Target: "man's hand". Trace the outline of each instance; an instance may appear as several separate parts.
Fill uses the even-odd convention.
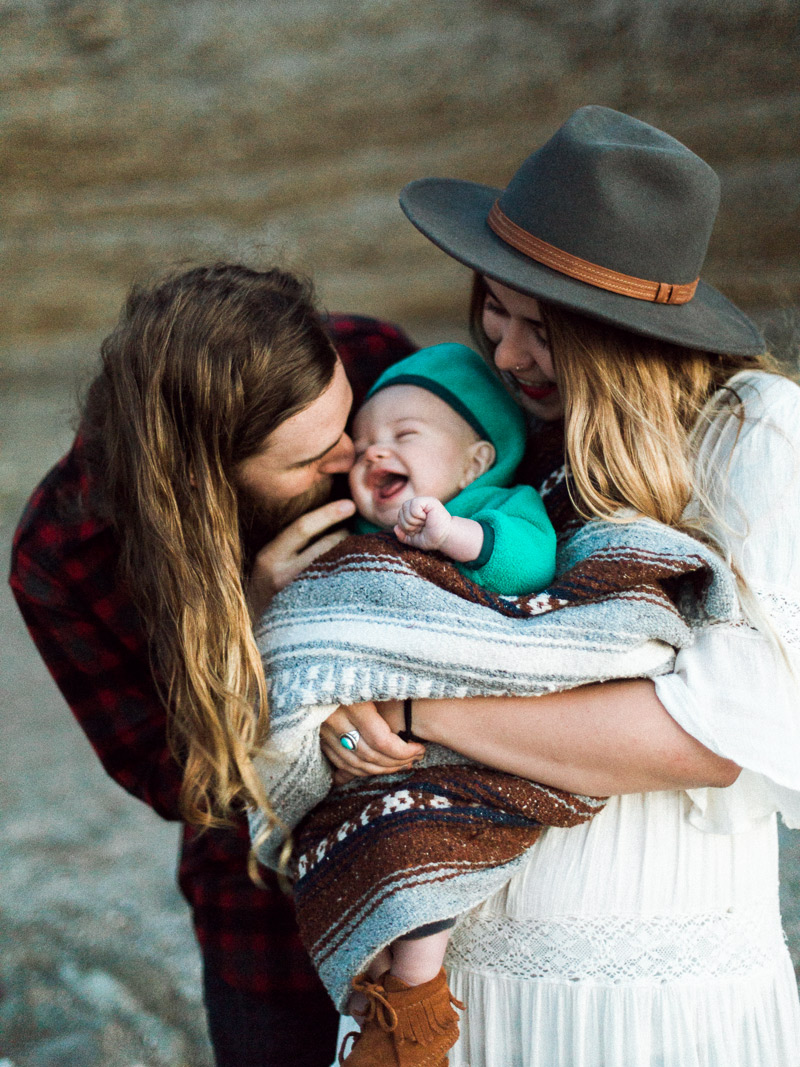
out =
[[[267,608],[273,596],[291,582],[316,558],[332,548],[347,536],[347,531],[337,530],[325,536],[318,536],[328,528],[352,516],[356,509],[352,500],[345,499],[328,503],[301,516],[292,523],[259,551],[255,559],[247,591],[247,596],[252,619],[257,621]]]
[[[334,782],[342,784],[354,778],[380,774],[387,774],[411,768],[414,762],[423,756],[425,749],[421,744],[403,742],[378,712],[374,703],[369,702],[339,707],[320,727],[320,740],[323,753],[334,768]],[[352,730],[357,730],[361,736],[356,749],[352,751],[342,747],[340,737]]]

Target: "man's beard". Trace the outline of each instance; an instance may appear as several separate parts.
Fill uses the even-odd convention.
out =
[[[302,515],[322,505],[330,498],[333,478],[327,477],[305,492],[282,502],[267,502],[253,496],[243,489],[238,490],[239,524],[246,569],[250,567],[257,553],[283,530]]]

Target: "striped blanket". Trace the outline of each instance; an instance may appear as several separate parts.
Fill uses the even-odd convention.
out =
[[[656,676],[671,669],[675,651],[689,643],[696,628],[737,617],[735,579],[717,557],[701,543],[647,519],[623,523],[588,523],[559,550],[557,578],[545,592],[527,597],[502,597],[474,585],[443,558],[404,547],[388,534],[350,538],[314,563],[276,599],[255,633],[270,684],[271,744],[257,764],[276,812],[295,835],[291,871],[301,935],[334,1002],[343,1010],[352,979],[381,948],[420,925],[464,913],[506,883],[545,826],[571,826],[591,818],[603,805],[602,799],[574,796],[480,766],[437,745],[428,745],[425,761],[409,773],[357,781],[335,790],[318,742],[318,727],[337,705],[372,699],[536,695],[608,679]],[[259,858],[275,867],[283,840],[274,831],[260,847]],[[265,825],[262,814],[252,815],[251,830],[257,836]]]

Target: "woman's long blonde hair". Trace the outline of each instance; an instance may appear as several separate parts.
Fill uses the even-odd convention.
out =
[[[550,347],[560,394],[564,400],[564,447],[574,505],[582,517],[617,521],[626,509],[696,535],[707,536],[706,525],[687,519],[686,509],[692,499],[705,494],[695,469],[696,450],[720,402],[742,417],[742,408],[733,389],[720,398],[719,393],[737,372],[748,369],[777,370],[770,355],[736,356],[699,351],[640,335],[555,305],[539,302],[540,311]],[[481,319],[487,289],[479,274],[474,282],[469,319],[475,341],[489,359],[494,348],[482,329]]]
[[[167,710],[170,746],[183,767],[181,811],[187,820],[205,826],[221,824],[230,810],[249,803],[271,810],[250,759],[264,741],[268,718],[264,674],[253,636],[244,587],[244,561],[234,474],[239,463],[256,452],[277,426],[315,400],[331,381],[337,358],[315,309],[310,284],[281,270],[255,271],[236,265],[222,263],[190,270],[132,289],[116,329],[102,344],[102,370],[90,387],[82,427],[102,472],[105,502],[120,542],[120,576],[140,616],[148,638],[153,673]]]

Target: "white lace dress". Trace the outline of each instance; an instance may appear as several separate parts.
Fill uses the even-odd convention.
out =
[[[467,1003],[460,1042],[450,1055],[450,1067],[800,1067],[800,1005],[779,915],[776,814],[780,810],[790,826],[800,824],[800,388],[775,376],[748,372],[735,379],[748,416],[745,425],[720,415],[704,446],[702,465],[711,472],[710,487],[725,518],[724,537],[785,649],[746,624],[713,627],[678,657],[675,672],[658,680],[658,696],[680,725],[706,745],[747,768],[733,787],[615,797],[593,821],[576,829],[546,829],[522,871],[502,890],[461,921],[453,934],[447,960],[453,993]],[[798,677],[786,666],[793,659]]]

